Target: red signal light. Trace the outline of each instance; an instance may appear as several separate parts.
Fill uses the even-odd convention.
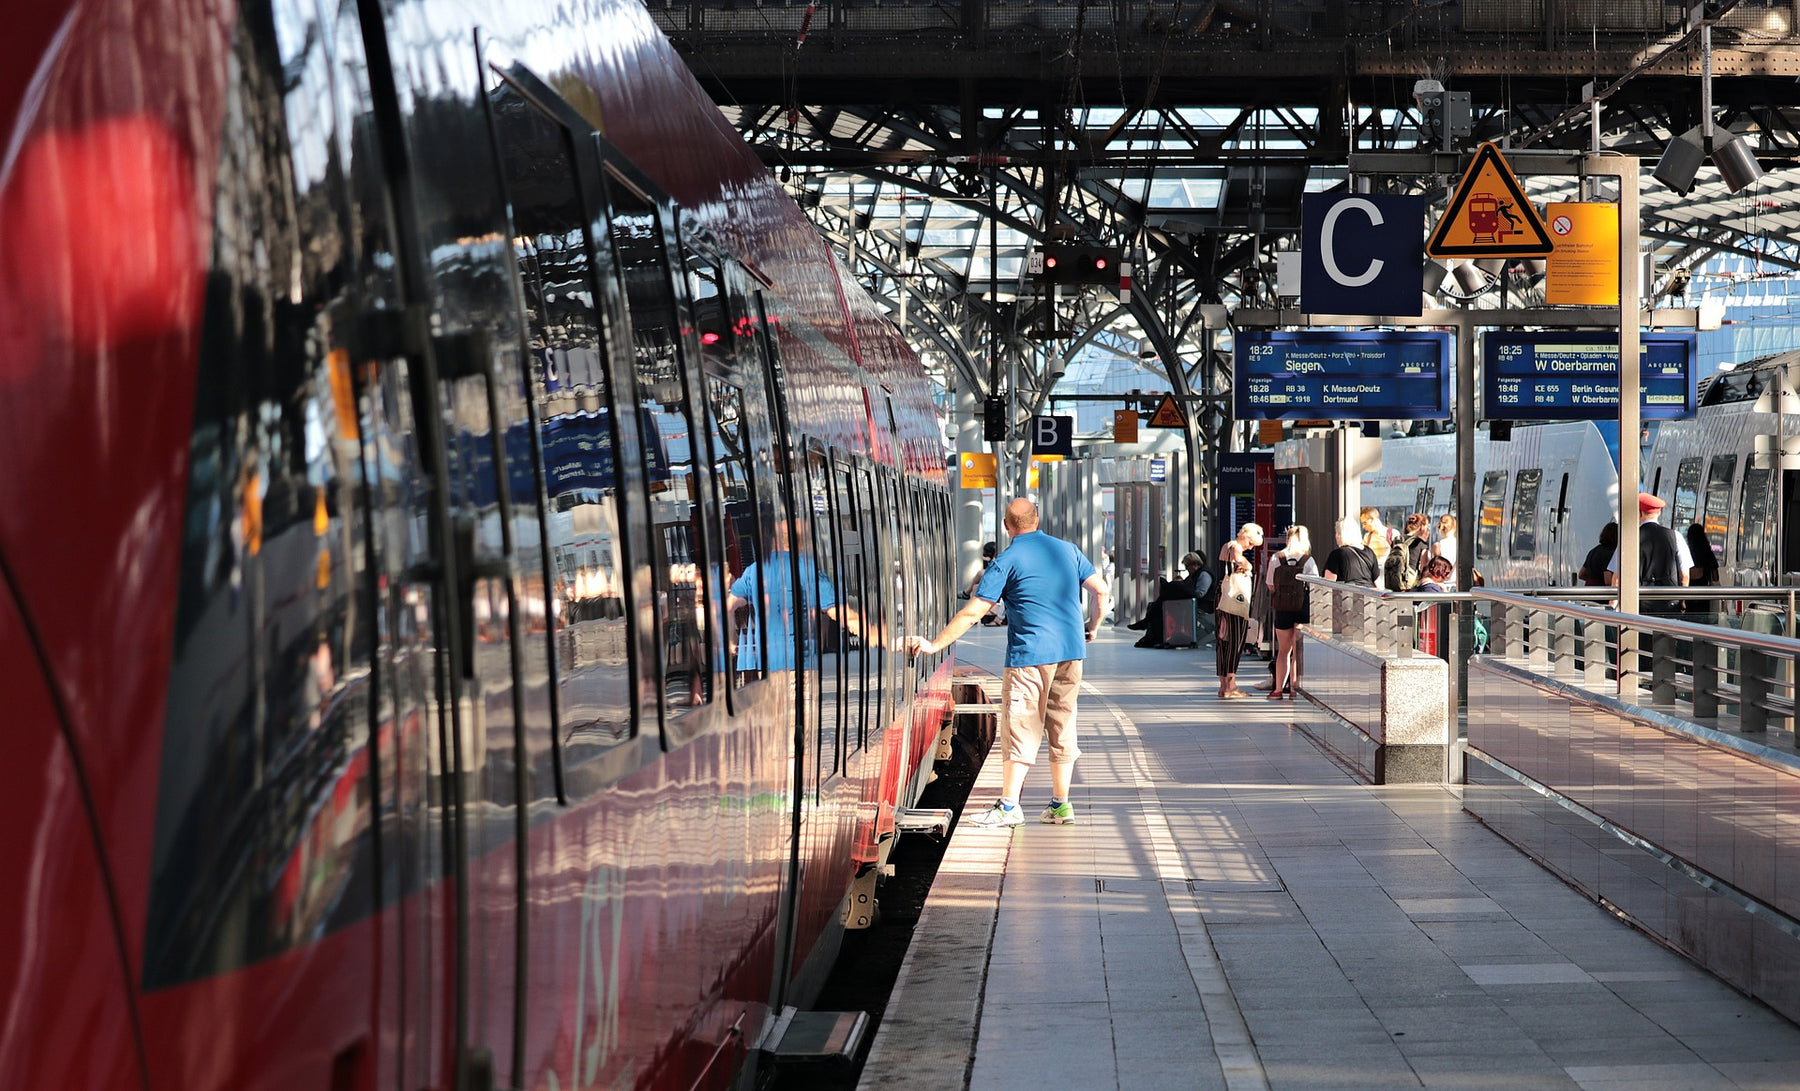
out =
[[[700,339],[703,344],[708,345],[716,344],[722,339],[720,334],[714,331],[709,330],[702,333]]]
[[[1046,255],[1044,259],[1044,266],[1046,270],[1053,269],[1057,267],[1059,263],[1058,258],[1053,255]]]

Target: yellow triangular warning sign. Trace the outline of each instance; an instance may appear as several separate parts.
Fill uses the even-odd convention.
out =
[[[1166,428],[1185,428],[1185,418],[1172,393],[1165,394],[1147,423],[1147,427]]]
[[[1484,143],[1464,175],[1425,249],[1431,257],[1543,257],[1550,254],[1554,246],[1543,223],[1494,143]]]

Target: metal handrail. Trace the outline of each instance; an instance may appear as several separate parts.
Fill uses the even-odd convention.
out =
[[[1478,589],[1445,593],[1395,592],[1303,576],[1313,594],[1312,630],[1379,656],[1404,659],[1416,654],[1419,614],[1439,607],[1440,630],[1450,630],[1451,613],[1485,619],[1488,658],[1540,674],[1555,685],[1588,691],[1600,699],[1621,701],[1697,725],[1768,743],[1770,730],[1788,726],[1800,711],[1800,639],[1687,618],[1674,614],[1624,614],[1616,610],[1617,588]],[[1743,616],[1757,615],[1793,634],[1795,587],[1708,587],[1642,588],[1641,600],[1744,602]],[[1457,675],[1473,652],[1472,641],[1444,641],[1431,650],[1450,660]]]
[[[1405,659],[1415,654],[1419,611],[1444,603],[1473,603],[1472,596],[1466,592],[1397,592],[1303,575],[1299,577],[1313,592],[1324,592],[1331,611],[1323,617],[1315,609],[1310,620],[1311,627],[1346,643],[1361,646],[1373,653]]]
[[[1489,610],[1490,656],[1540,674],[1548,679],[1715,729],[1759,738],[1793,720],[1796,710],[1796,663],[1800,661],[1800,639],[1689,620],[1673,615],[1624,614],[1615,610],[1516,591],[1477,589],[1471,595]],[[1657,597],[1676,599],[1742,599],[1789,611],[1790,588],[1654,588]]]

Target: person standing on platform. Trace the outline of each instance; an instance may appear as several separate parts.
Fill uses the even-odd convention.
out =
[[[1443,557],[1451,563],[1453,570],[1458,561],[1458,544],[1457,537],[1458,523],[1456,517],[1447,513],[1439,517],[1437,524],[1438,539],[1431,545],[1431,556],[1436,557]]]
[[[1423,571],[1421,580],[1416,589],[1421,592],[1438,593],[1453,592],[1457,589],[1455,585],[1453,563],[1441,556],[1436,556],[1428,560]]]
[[[1718,586],[1722,580],[1717,556],[1702,525],[1695,523],[1687,528],[1686,537],[1693,563],[1689,570],[1688,586]],[[1686,601],[1686,612],[1692,617],[1696,615],[1709,615],[1715,612],[1718,600],[1704,599],[1691,599]]]
[[[1421,577],[1425,561],[1429,558],[1430,520],[1424,513],[1412,513],[1406,517],[1404,536],[1394,546],[1388,557],[1384,572],[1385,582],[1389,591],[1412,591]]]
[[[1216,634],[1215,649],[1220,698],[1239,699],[1249,696],[1236,685],[1236,676],[1248,636],[1249,618],[1218,609],[1215,613]],[[1221,572],[1218,582],[1222,598],[1224,586],[1233,574],[1251,575],[1255,571],[1247,553],[1263,543],[1263,529],[1253,521],[1241,526],[1235,538],[1224,546],[1220,552]]]
[[[1642,587],[1688,586],[1690,571],[1694,563],[1685,538],[1674,530],[1656,522],[1666,502],[1650,493],[1640,491],[1639,502],[1640,519],[1639,538],[1639,580]],[[1659,596],[1642,602],[1639,607],[1644,614],[1670,615],[1682,613],[1682,602],[1677,599]],[[1620,565],[1619,552],[1616,548],[1606,573],[1608,586],[1618,586]]]
[[[1005,602],[1007,653],[1002,688],[1004,770],[1002,797],[987,811],[968,819],[971,825],[990,828],[1016,827],[1025,821],[1019,801],[1024,781],[1048,734],[1053,797],[1038,819],[1043,823],[1064,824],[1075,822],[1070,792],[1074,764],[1080,753],[1077,743],[1076,714],[1086,643],[1094,638],[1105,612],[1109,592],[1104,578],[1074,544],[1041,532],[1038,507],[1028,499],[1018,497],[1006,506],[1005,524],[1012,541],[985,572],[970,600],[932,640],[909,635],[904,642],[911,655],[933,654],[956,642],[995,602]],[[1090,620],[1083,598],[1083,589],[1095,601]]]
[[[1309,533],[1304,526],[1292,525],[1287,528],[1285,547],[1275,555],[1269,568],[1267,583],[1270,591],[1276,640],[1274,689],[1268,695],[1269,699],[1292,699],[1298,679],[1300,634],[1299,625],[1309,620],[1309,588],[1299,579],[1301,575],[1318,576],[1318,569],[1311,555]]]
[[[1392,547],[1396,533],[1384,524],[1377,507],[1370,506],[1360,509],[1360,525],[1364,535],[1365,545],[1374,553],[1377,563],[1376,587],[1391,590],[1395,588],[1387,588],[1384,581],[1385,562]]]
[[[1617,551],[1619,535],[1619,524],[1615,521],[1607,523],[1601,530],[1597,544],[1587,553],[1581,567],[1576,574],[1576,579],[1584,586],[1608,586],[1612,581],[1608,579],[1607,568]]]
[[[1322,575],[1325,580],[1374,588],[1378,570],[1374,554],[1364,543],[1364,536],[1356,517],[1346,516],[1335,525],[1337,546],[1327,557]]]

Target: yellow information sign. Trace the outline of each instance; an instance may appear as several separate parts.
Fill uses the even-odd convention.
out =
[[[1185,418],[1172,393],[1164,395],[1147,423],[1147,427],[1166,428],[1185,428]]]
[[[1114,411],[1113,442],[1134,444],[1138,442],[1139,413],[1132,408]]]
[[[1549,203],[1546,212],[1555,247],[1546,263],[1545,303],[1554,304],[1617,306],[1619,302],[1619,206],[1611,203]]]
[[[965,489],[974,488],[990,488],[996,485],[997,469],[996,457],[993,453],[973,452],[964,452],[959,455],[960,467],[960,487]]]
[[[1469,167],[1426,246],[1427,253],[1434,258],[1545,257],[1553,251],[1553,243],[1538,215],[1494,143],[1484,143]]]

